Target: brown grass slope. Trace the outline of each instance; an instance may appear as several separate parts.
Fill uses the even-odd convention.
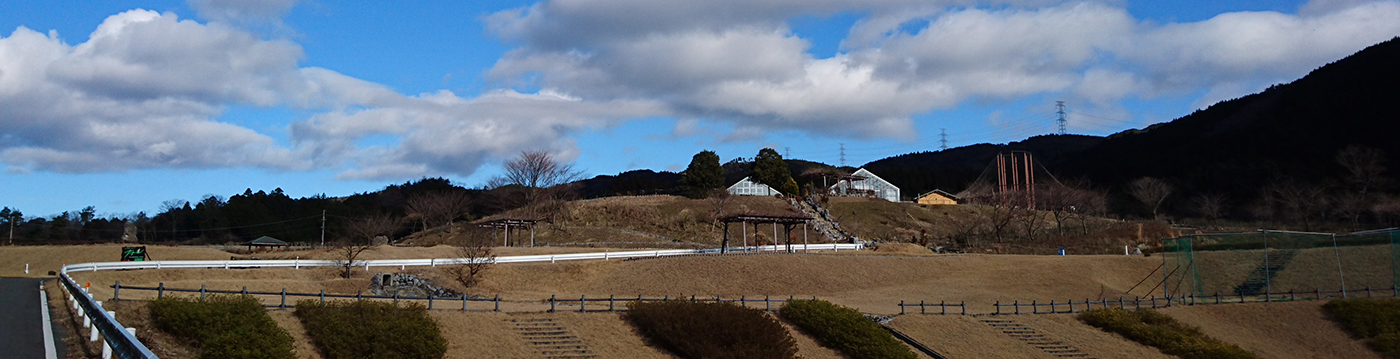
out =
[[[570,202],[562,219],[554,223],[541,223],[541,228],[536,230],[536,243],[641,242],[669,242],[664,239],[617,230],[631,230],[684,242],[712,245],[719,244],[724,233],[714,220],[715,210],[712,202],[676,196],[658,195],[654,196],[618,196]],[[784,200],[772,197],[732,196],[731,201],[720,211],[721,215],[738,214],[802,215]],[[523,210],[515,210],[485,218],[484,220],[532,217]],[[731,225],[731,237],[738,242],[741,229],[736,225]],[[821,240],[820,234],[812,230],[808,235],[811,241]],[[770,226],[762,226],[767,232],[766,237],[772,237]],[[802,233],[794,229],[795,237],[800,241]]]
[[[1205,334],[1236,345],[1267,358],[1380,358],[1380,356],[1366,348],[1362,342],[1352,339],[1334,323],[1327,319],[1321,309],[1322,302],[1257,303],[1176,307],[1161,309],[1162,313],[1168,314],[1180,322],[1200,327]]]

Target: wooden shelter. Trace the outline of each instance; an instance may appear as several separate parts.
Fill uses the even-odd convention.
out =
[[[255,248],[266,249],[285,249],[290,246],[287,242],[268,236],[263,236],[244,243],[248,248],[250,252],[253,252]]]
[[[743,247],[748,248],[748,224],[752,223],[754,227],[754,234],[759,234],[759,224],[773,224],[775,252],[777,247],[777,231],[778,225],[782,225],[784,233],[783,237],[787,239],[787,252],[792,252],[791,244],[791,231],[796,225],[801,224],[803,229],[803,235],[804,253],[807,243],[806,224],[814,218],[805,216],[785,215],[765,215],[740,214],[721,217],[720,221],[724,224],[724,235],[721,248],[721,253],[729,253],[728,245],[730,237],[729,224],[734,223],[740,223],[743,235]]]
[[[534,239],[535,235],[534,228],[535,224],[540,221],[537,219],[522,219],[505,218],[486,221],[476,223],[480,227],[487,227],[497,229],[501,229],[503,233],[503,246],[510,247],[510,235],[512,228],[519,229],[524,228],[528,228],[530,232],[530,247],[534,247]]]

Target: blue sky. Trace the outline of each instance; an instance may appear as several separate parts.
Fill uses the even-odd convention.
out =
[[[770,146],[797,158],[839,165],[843,145],[848,166],[899,154],[939,149],[940,131],[946,131],[949,146],[1006,142],[1055,131],[1054,101],[1066,101],[1070,133],[1103,135],[1173,119],[1215,102],[1262,90],[1400,33],[1400,2],[1336,0],[1292,1],[995,1],[679,1],[633,0],[342,2],[281,0],[194,0],[190,1],[15,1],[0,3],[0,202],[38,217],[94,205],[104,215],[157,211],[161,201],[280,188],[292,196],[343,196],[423,177],[446,177],[463,186],[479,186],[498,173],[500,161],[524,150],[548,150],[592,176],[641,169],[680,171],[698,150],[716,150],[724,160],[750,156]]]

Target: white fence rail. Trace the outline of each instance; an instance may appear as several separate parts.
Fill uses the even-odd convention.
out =
[[[161,261],[104,262],[73,264],[67,265],[62,268],[63,273],[107,270],[203,268],[224,268],[329,267],[342,266],[345,261],[333,260],[265,260]],[[719,254],[719,249],[685,249],[584,253],[540,255],[508,256],[495,257],[495,263],[523,263],[586,260],[602,260],[710,254]],[[436,258],[426,259],[357,260],[352,264],[356,267],[398,267],[450,265],[464,263],[465,258]],[[819,250],[857,250],[863,248],[862,244],[820,244],[798,245],[794,244],[790,248],[794,251]],[[788,250],[789,246],[783,245],[730,248],[730,253],[759,252],[782,252]]]
[[[106,270],[203,268],[222,268],[335,267],[342,266],[345,261],[329,260],[294,260],[155,261],[82,263],[66,265],[61,268],[60,279],[81,310],[80,315],[91,317],[95,335],[99,330],[104,340],[120,358],[158,358],[118,323],[113,316],[101,308],[100,302],[94,300],[90,294],[80,289],[67,273]],[[585,260],[600,260],[714,254],[719,254],[721,249],[685,249],[541,255],[510,256],[496,257],[494,263],[522,263]],[[831,244],[777,245],[730,248],[730,253],[789,252],[816,250],[858,250],[863,248],[862,244]],[[452,265],[466,262],[466,258],[435,258],[421,259],[359,260],[353,262],[354,267],[394,267]]]

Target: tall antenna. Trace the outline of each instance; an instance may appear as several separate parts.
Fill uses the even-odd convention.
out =
[[[846,164],[846,156],[843,142],[839,144],[840,148],[840,166],[845,168]]]
[[[1062,135],[1067,134],[1066,125],[1067,121],[1065,115],[1066,117],[1066,113],[1064,110],[1064,101],[1056,101],[1057,112],[1058,116],[1057,123],[1058,121],[1058,134]]]
[[[947,139],[946,128],[941,128],[940,131],[941,131],[940,136],[940,144],[941,142],[940,150],[944,150],[948,149],[947,143],[948,143]]]
[[[790,151],[790,147],[784,147],[785,151],[783,156],[786,160],[787,159],[791,158]]]

